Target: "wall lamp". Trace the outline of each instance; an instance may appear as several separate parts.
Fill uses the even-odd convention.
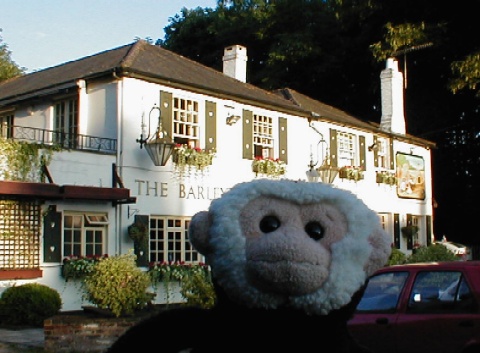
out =
[[[226,119],[226,124],[231,126],[232,125],[233,125],[242,118],[241,117],[241,116],[231,114],[233,115],[229,115]]]
[[[370,146],[368,146],[368,151],[376,151],[378,150],[378,146],[376,142],[374,143]]]
[[[309,165],[308,164],[309,169],[306,173],[307,179],[310,182],[316,182],[320,181],[324,183],[332,184],[339,171],[338,167],[332,166],[328,150],[330,149],[325,146],[325,156],[324,153],[324,149],[323,145],[326,145],[327,142],[323,139],[323,134],[320,132],[310,123],[310,127],[318,134],[320,135],[320,139],[317,145],[317,160],[315,163],[313,160],[313,153],[310,154],[311,159]],[[318,150],[322,144],[322,165],[316,169],[315,167],[318,163]]]
[[[140,138],[135,141],[140,143],[140,150],[144,146],[148,153],[155,166],[165,166],[165,165],[172,154],[175,148],[175,144],[167,135],[165,131],[163,131],[161,121],[161,112],[160,108],[155,105],[150,109],[149,115],[149,124],[148,135],[144,138],[141,132]],[[151,137],[150,133],[151,121],[152,112],[154,111],[158,111],[158,123],[156,131]],[[142,127],[145,126],[142,118]]]

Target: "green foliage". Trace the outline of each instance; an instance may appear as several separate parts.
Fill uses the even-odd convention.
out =
[[[149,265],[149,273],[152,283],[156,285],[161,282],[164,286],[168,297],[169,292],[168,288],[171,281],[176,281],[180,282],[181,288],[180,292],[187,301],[187,305],[199,306],[207,308],[212,307],[215,301],[215,296],[209,267],[205,264],[201,263],[197,264],[189,264],[182,262],[156,262]]]
[[[56,290],[44,285],[36,283],[31,283],[18,286],[8,287],[2,294],[0,298],[0,314],[5,317],[5,324],[14,325],[29,325],[39,327],[43,327],[44,320],[58,313],[62,305],[60,294]]]
[[[0,82],[12,78],[22,75],[24,72],[24,68],[19,68],[17,64],[11,59],[11,51],[9,51],[8,46],[5,42],[4,44],[2,37],[0,35]],[[0,27],[0,33],[3,31]]]
[[[416,249],[414,253],[407,258],[407,263],[413,263],[435,261],[455,261],[460,260],[452,252],[448,250],[445,246],[437,244],[432,244],[427,247],[423,246]]]
[[[465,59],[461,61],[454,61],[451,65],[452,72],[455,74],[454,79],[452,79],[449,86],[452,92],[456,93],[461,90],[467,88],[476,91],[476,96],[480,99],[480,90],[477,89],[480,83],[480,52],[476,52],[465,57]]]
[[[383,41],[376,42],[370,46],[374,57],[376,60],[381,61],[385,60],[389,57],[394,56],[399,51],[418,45],[424,45],[427,41],[427,36],[425,32],[425,23],[414,24],[410,23],[406,23],[395,26],[389,22],[385,25],[386,33]]]
[[[393,248],[387,264],[388,266],[392,265],[408,263],[430,262],[433,261],[457,261],[460,259],[445,247],[441,245],[437,244],[432,244],[428,246],[422,246],[414,250],[414,252],[410,255],[403,253],[400,249]]]
[[[203,308],[211,308],[214,306],[216,297],[208,268],[201,272],[195,271],[190,273],[186,276],[184,276],[181,282],[181,294],[187,301],[186,305],[191,306],[195,306]]]
[[[388,266],[392,265],[401,264],[405,263],[407,259],[407,255],[400,250],[396,248],[392,248],[392,252],[391,253],[387,264]]]
[[[40,181],[44,178],[42,166],[47,166],[50,162],[54,151],[59,150],[59,147],[55,146],[47,146],[40,144],[28,143],[24,141],[19,141],[11,139],[0,138],[0,163],[9,167],[7,168],[3,168],[0,172],[4,180],[15,181],[32,181],[30,182]]]
[[[85,298],[100,308],[110,310],[117,317],[124,315],[131,315],[137,310],[144,309],[151,301],[152,297],[152,293],[147,293],[147,289],[151,283],[149,275],[136,266],[136,256],[131,253],[106,258],[96,264],[90,274],[84,278],[84,283],[86,292]]]
[[[104,255],[100,256],[89,256],[85,257],[81,256],[71,256],[67,257],[63,260],[62,275],[67,282],[70,279],[82,279],[93,272],[94,267],[99,261],[103,259],[108,258],[108,255]]]

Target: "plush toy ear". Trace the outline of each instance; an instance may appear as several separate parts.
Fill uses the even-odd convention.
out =
[[[389,257],[391,253],[391,246],[390,237],[385,232],[382,228],[376,228],[369,237],[369,243],[372,245],[373,249],[368,262],[365,268],[367,275],[371,275],[378,269],[386,265],[388,261]]]
[[[209,215],[208,211],[200,211],[193,216],[190,223],[189,228],[189,239],[195,249],[200,253],[205,256],[208,254],[209,245],[209,241],[208,232],[210,225],[209,219]]]

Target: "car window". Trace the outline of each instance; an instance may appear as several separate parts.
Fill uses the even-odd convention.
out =
[[[406,280],[408,276],[408,272],[390,272],[376,275],[371,277],[368,282],[364,293],[361,300],[357,306],[357,311],[394,311],[397,305],[398,301]]]
[[[466,281],[461,272],[455,271],[423,271],[418,273],[413,285],[409,300],[407,311],[414,313],[432,313],[461,312],[473,312],[474,299],[471,291]]]

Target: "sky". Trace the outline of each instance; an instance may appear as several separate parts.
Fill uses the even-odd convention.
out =
[[[20,67],[25,68],[27,73],[33,72],[131,43],[137,38],[150,38],[154,41],[165,36],[164,29],[169,23],[169,19],[179,13],[183,7],[193,9],[198,7],[215,9],[217,1],[213,0],[28,0],[0,0],[0,23],[2,44],[6,44],[11,53],[10,58]]]

